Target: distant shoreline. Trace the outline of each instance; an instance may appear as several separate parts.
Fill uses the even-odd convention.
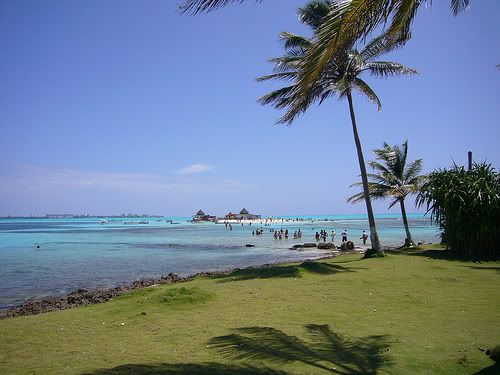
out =
[[[4,215],[0,216],[0,219],[33,219],[38,220],[45,219],[49,220],[60,219],[96,219],[96,220],[109,218],[110,219],[176,219],[188,220],[193,217],[190,215],[138,215],[134,214],[126,215],[90,215],[56,214],[48,214],[50,215],[30,216]],[[367,219],[366,213],[343,213],[339,214],[318,214],[313,215],[309,214],[303,215],[262,215],[262,220],[273,218],[276,219],[292,220],[297,218],[304,219],[304,221],[310,220],[312,219],[316,221],[320,218],[343,217],[343,220],[349,220],[348,217],[356,217],[357,220],[361,216]],[[385,213],[375,213],[375,218],[383,219],[386,218],[401,218],[401,214],[396,212],[394,213],[387,212]],[[412,216],[418,215],[424,217],[428,217],[425,212],[412,212],[407,215]],[[225,217],[218,217],[218,219],[223,221]]]

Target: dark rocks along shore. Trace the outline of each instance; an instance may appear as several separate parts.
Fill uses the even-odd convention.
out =
[[[51,297],[31,301],[19,306],[7,309],[0,310],[0,319],[39,314],[53,311],[64,310],[80,306],[102,303],[132,291],[149,287],[156,285],[179,283],[189,281],[196,277],[206,277],[215,278],[230,275],[240,271],[239,267],[228,271],[201,272],[184,278],[172,273],[158,278],[152,278],[137,280],[128,285],[107,289],[98,289],[94,290],[78,289],[62,297]],[[259,269],[272,267],[280,263],[274,264],[265,264],[258,266],[250,266],[245,269]],[[299,250],[299,247],[317,247],[316,243],[307,243],[302,245],[295,245],[294,248]],[[318,259],[310,259],[303,262],[313,262]],[[328,255],[323,258],[328,258],[333,255]]]

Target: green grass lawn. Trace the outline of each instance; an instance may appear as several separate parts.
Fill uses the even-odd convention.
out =
[[[265,269],[243,270],[222,278],[198,278],[189,282],[145,289],[128,294],[107,303],[40,315],[0,320],[0,374],[162,374],[314,374],[343,373],[446,374],[471,374],[494,364],[478,348],[500,345],[500,262],[475,263],[406,254],[390,254],[386,258],[361,260],[359,254],[313,263],[280,265]]]

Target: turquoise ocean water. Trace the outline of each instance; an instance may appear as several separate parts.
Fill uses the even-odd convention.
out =
[[[323,229],[337,232],[337,242],[343,229],[347,229],[351,238],[358,246],[362,230],[368,230],[368,223],[364,215],[334,215],[330,216],[303,216],[304,221],[296,222],[291,221],[264,227],[264,236],[252,236],[252,231],[261,226],[233,225],[232,232],[221,224],[206,223],[193,224],[186,221],[190,218],[109,219],[109,223],[101,225],[98,218],[72,219],[0,219],[0,308],[18,305],[35,298],[63,295],[77,288],[89,289],[114,287],[140,278],[157,277],[171,272],[183,276],[203,271],[221,270],[277,262],[300,260],[322,256],[324,252],[316,250],[299,251],[289,250],[292,245],[302,242],[313,242],[315,232]],[[377,215],[378,232],[383,246],[401,245],[405,237],[401,218],[397,214]],[[409,219],[414,241],[439,242],[438,229],[430,223],[429,217],[418,214],[410,214]],[[290,230],[292,236],[287,240],[275,240],[270,232],[270,228]],[[301,241],[293,240],[293,232],[300,227],[304,235]],[[147,219],[147,225],[129,223]],[[251,249],[244,246],[248,243],[255,244]],[[325,223],[322,219],[334,220]],[[297,217],[283,217],[291,220]]]

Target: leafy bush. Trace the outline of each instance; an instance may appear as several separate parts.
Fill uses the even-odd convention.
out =
[[[442,239],[453,253],[459,256],[496,258],[500,257],[500,174],[488,163],[477,164],[469,171],[457,166],[451,169],[439,169],[431,173],[422,187],[417,200],[419,206],[426,205],[427,211],[431,213],[431,219],[439,225],[442,231]]]

